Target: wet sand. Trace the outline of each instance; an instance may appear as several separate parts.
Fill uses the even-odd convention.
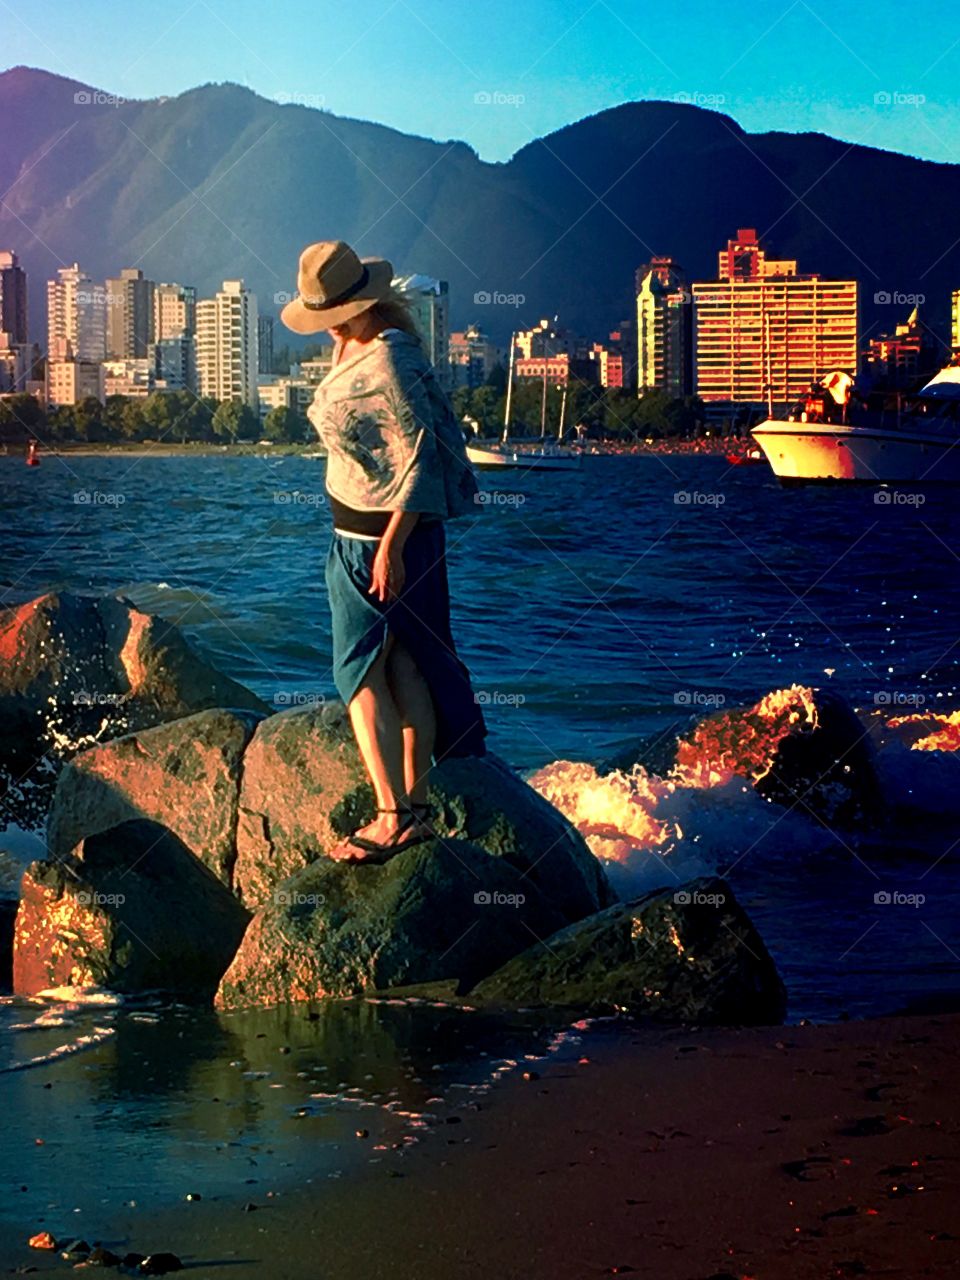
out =
[[[585,1062],[545,1066],[536,1080],[510,1075],[480,1105],[445,1114],[421,1143],[353,1172],[271,1198],[268,1186],[238,1187],[236,1197],[112,1213],[108,1220],[15,1222],[15,1204],[3,1205],[0,1256],[8,1270],[31,1263],[42,1273],[70,1270],[68,1263],[25,1247],[31,1232],[47,1228],[59,1237],[81,1230],[118,1251],[173,1250],[195,1276],[300,1280],[406,1280],[477,1276],[489,1280],[580,1280],[607,1275],[633,1275],[661,1280],[824,1280],[828,1277],[955,1277],[959,1275],[960,1095],[955,1083],[960,1041],[960,1015],[898,1018],[823,1026],[665,1033],[653,1044],[646,1035],[617,1032],[584,1040]]]

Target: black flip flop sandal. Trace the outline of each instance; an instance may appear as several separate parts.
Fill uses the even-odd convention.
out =
[[[364,851],[375,855],[382,860],[433,838],[432,832],[410,837],[407,841],[400,839],[406,829],[418,820],[412,807],[397,809],[378,809],[377,813],[397,813],[403,815],[394,837],[388,842],[379,842],[365,837],[357,836],[349,836],[349,843]],[[358,861],[371,862],[373,858],[365,858]]]

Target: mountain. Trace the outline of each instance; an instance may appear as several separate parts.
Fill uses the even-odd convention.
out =
[[[632,311],[633,269],[654,254],[671,254],[694,280],[715,278],[717,252],[739,227],[756,226],[771,257],[797,258],[800,270],[862,281],[864,327],[888,328],[906,317],[911,305],[874,304],[874,294],[923,294],[922,314],[945,338],[950,292],[960,286],[960,165],[938,164],[812,134],[748,134],[728,116],[694,106],[655,101],[624,104],[579,121],[523,147],[506,163],[486,164],[462,141],[437,142],[313,108],[267,100],[236,84],[205,85],[168,99],[112,102],[94,88],[36,69],[18,67],[0,74],[0,247],[17,250],[30,278],[31,330],[37,340],[45,336],[45,283],[58,266],[78,261],[96,280],[137,265],[151,278],[195,284],[203,297],[227,278],[243,277],[256,292],[262,312],[277,313],[276,295],[294,291],[299,250],[311,240],[343,237],[362,253],[387,256],[399,273],[422,272],[449,280],[453,326],[475,320],[502,342],[514,326],[554,312],[572,329],[599,339]],[[519,307],[474,302],[477,293],[525,296]]]

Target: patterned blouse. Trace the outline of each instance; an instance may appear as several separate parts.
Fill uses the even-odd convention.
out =
[[[450,400],[439,385],[433,369],[417,337],[397,329],[388,329],[366,344],[361,351],[336,365],[317,387],[308,415],[327,451],[326,489],[337,500],[358,511],[413,511],[448,519],[480,511],[474,499],[479,487],[466,454],[465,441]]]

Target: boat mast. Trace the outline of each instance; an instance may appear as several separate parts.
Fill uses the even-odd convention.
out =
[[[765,355],[768,418],[773,419],[773,397],[771,363],[770,334],[770,319],[769,312],[765,312],[764,319]]]
[[[560,417],[558,432],[558,442],[562,441],[565,416],[565,412],[567,399],[567,384],[562,385],[562,393]]]
[[[503,443],[507,443],[511,408],[516,333],[511,331],[508,373],[508,380],[506,392],[506,397],[503,432],[501,438]]]

